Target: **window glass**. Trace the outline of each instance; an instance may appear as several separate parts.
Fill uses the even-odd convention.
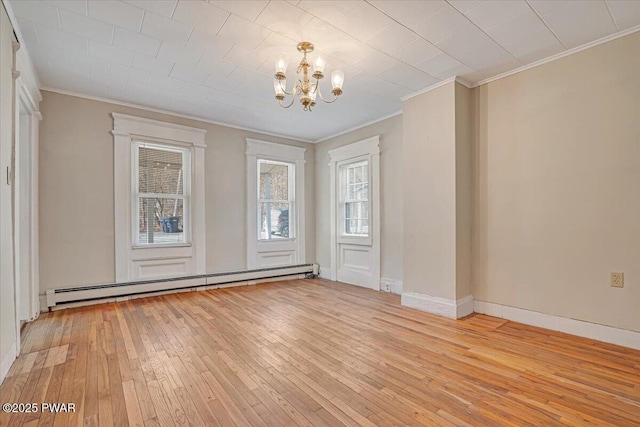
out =
[[[293,204],[292,193],[293,173],[294,165],[286,163],[260,159],[258,163],[259,190],[258,217],[258,240],[288,239],[293,237],[293,233],[289,226],[292,215],[291,209]]]
[[[368,161],[362,161],[341,166],[340,177],[341,181],[340,185],[341,189],[342,229],[344,235],[357,236],[368,236],[369,232],[369,196]]]
[[[189,176],[186,172],[189,158],[187,150],[151,144],[138,143],[135,147],[137,151],[137,190],[135,196],[137,208],[137,232],[135,238],[136,245],[188,243],[185,230],[188,225],[188,187]]]

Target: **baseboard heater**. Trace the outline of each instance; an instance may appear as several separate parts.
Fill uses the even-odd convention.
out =
[[[200,287],[222,285],[266,279],[299,275],[318,274],[319,265],[315,264],[300,264],[295,265],[227,272],[185,276],[129,282],[86,286],[67,288],[49,289],[46,293],[47,306],[51,308],[61,303],[76,303],[107,298],[113,298],[167,291],[181,290],[187,288],[195,289]]]

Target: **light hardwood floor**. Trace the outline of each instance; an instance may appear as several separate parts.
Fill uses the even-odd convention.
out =
[[[435,425],[522,426],[577,425],[622,426],[640,425],[640,352],[477,314],[457,322],[401,307],[397,296],[322,280],[301,280],[219,290],[168,295],[47,313],[26,327],[23,351],[0,389],[1,402],[75,402],[76,413],[1,414],[0,425],[203,425],[212,426]]]

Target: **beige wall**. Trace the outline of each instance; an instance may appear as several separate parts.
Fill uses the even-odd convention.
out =
[[[328,151],[335,148],[359,141],[375,135],[380,135],[380,177],[381,187],[380,191],[381,205],[381,277],[396,280],[402,280],[402,237],[403,233],[402,212],[402,177],[400,173],[402,165],[402,116],[396,116],[316,144],[316,224],[317,260],[322,267],[330,268],[330,213],[329,158]]]
[[[305,147],[306,219],[306,257],[308,262],[315,262],[315,222],[314,213],[315,162],[313,146],[305,143],[268,136],[236,129],[113,104],[43,91],[44,98],[40,106],[43,117],[40,130],[40,260],[41,293],[48,288],[113,282],[115,277],[114,254],[114,229],[113,138],[110,132],[113,126],[112,111],[206,129],[206,219],[207,271],[214,272],[246,268],[246,170],[245,141],[247,137]]]
[[[473,91],[456,82],[455,89],[455,141],[456,149],[455,158],[456,180],[456,298],[460,299],[472,295],[472,221],[473,217],[472,206],[472,159],[473,131],[475,124],[473,120]]]
[[[403,272],[404,280],[403,291],[456,300],[456,167],[455,128],[455,83],[450,83],[403,102],[403,162],[401,168],[403,176],[404,198],[403,220],[404,226]]]
[[[476,89],[478,130],[474,159],[475,177],[474,237],[475,299],[638,331],[640,325],[640,33],[636,33],[488,84]],[[620,289],[609,287],[609,274],[612,270],[625,272],[625,287]]]

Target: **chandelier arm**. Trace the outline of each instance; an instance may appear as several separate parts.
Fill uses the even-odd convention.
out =
[[[338,98],[338,95],[335,95],[334,99],[330,100],[326,100],[322,95],[320,89],[319,82],[317,82],[316,85],[317,89],[316,90],[318,95],[323,102],[327,103],[331,103],[335,102]]]
[[[278,100],[280,106],[284,108],[288,108],[292,106],[295,100],[295,96],[293,96],[291,97],[291,101],[288,105],[284,105],[282,102],[282,100]]]
[[[288,95],[295,95],[297,90],[297,86],[300,84],[300,80],[298,78],[294,84],[294,85],[291,91],[287,91],[286,88],[286,87],[281,86],[283,90],[284,93]]]

